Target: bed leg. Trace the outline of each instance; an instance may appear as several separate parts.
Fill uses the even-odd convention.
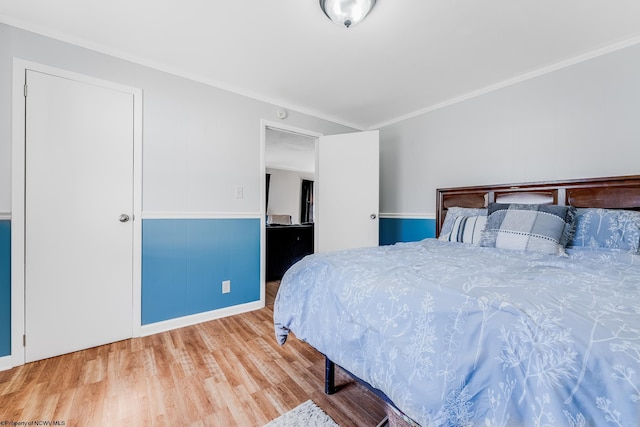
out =
[[[329,358],[325,357],[325,394],[330,395],[336,393],[335,380],[335,364]]]

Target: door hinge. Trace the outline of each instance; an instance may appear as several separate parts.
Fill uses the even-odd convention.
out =
[[[24,89],[24,97],[27,97],[27,85],[25,82]]]
[[[26,347],[26,335],[23,335],[23,347]]]

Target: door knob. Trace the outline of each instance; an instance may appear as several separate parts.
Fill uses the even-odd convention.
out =
[[[370,217],[372,219],[376,219],[377,215],[375,214],[371,214]]]
[[[129,221],[130,217],[126,214],[121,214],[119,218],[119,221],[124,223]]]

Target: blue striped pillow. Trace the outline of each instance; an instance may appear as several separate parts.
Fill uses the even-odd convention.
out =
[[[454,207],[450,207],[447,211],[440,233],[440,235],[445,235],[450,234],[454,223],[457,218],[463,216],[487,216],[487,208],[474,208]]]
[[[480,242],[483,231],[487,222],[487,216],[459,216],[454,219],[450,232],[444,234],[439,237],[439,240],[444,241],[465,243],[477,245]]]

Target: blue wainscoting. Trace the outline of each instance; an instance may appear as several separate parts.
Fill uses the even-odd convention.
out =
[[[435,219],[413,218],[380,218],[379,225],[379,245],[389,245],[401,242],[405,242],[418,241],[427,238],[431,238],[435,237]]]
[[[0,357],[11,355],[11,254],[11,222],[8,220],[0,220]]]
[[[260,219],[144,219],[142,227],[142,323],[144,325],[260,300]],[[231,280],[231,293],[222,294],[222,284],[224,280]]]

